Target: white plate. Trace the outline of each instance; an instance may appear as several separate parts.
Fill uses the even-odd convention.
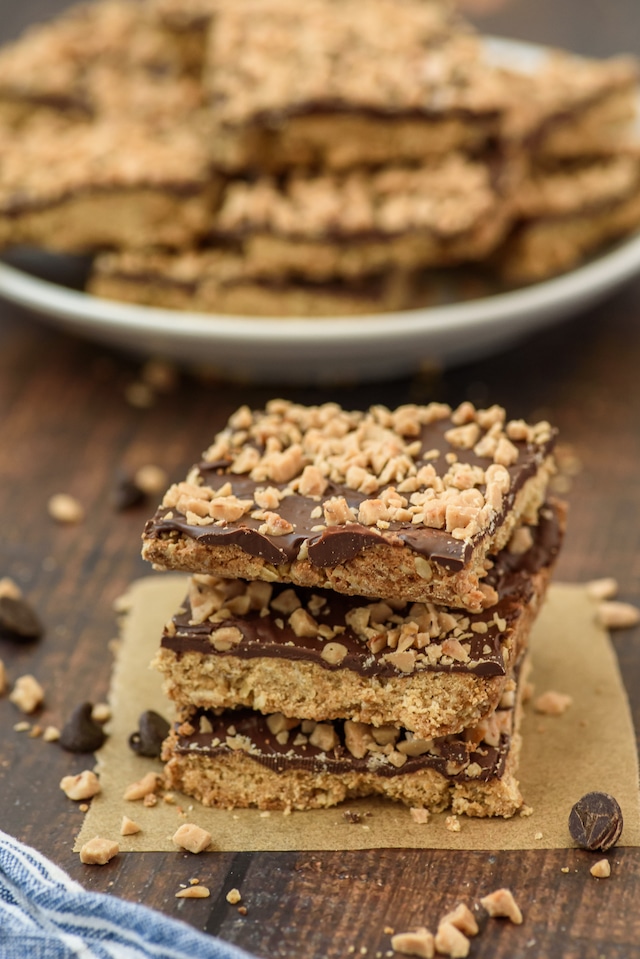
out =
[[[562,276],[515,291],[437,306],[371,316],[318,318],[268,318],[198,314],[131,305],[100,299],[39,278],[0,262],[0,295],[49,319],[70,332],[145,356],[163,355],[185,365],[208,365],[226,378],[276,384],[328,383],[353,379],[374,381],[409,375],[429,365],[449,366],[486,356],[513,343],[532,332],[593,305],[640,271],[640,235],[636,235],[589,263]],[[522,69],[532,69],[545,48],[498,39],[488,42],[491,57]]]

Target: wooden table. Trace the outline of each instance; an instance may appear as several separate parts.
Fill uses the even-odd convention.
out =
[[[244,402],[257,407],[275,393],[306,402],[336,400],[349,407],[431,400],[504,404],[512,416],[547,417],[560,427],[563,442],[583,465],[572,484],[570,526],[556,577],[574,582],[610,574],[618,578],[622,598],[640,603],[640,278],[601,306],[553,328],[494,358],[428,377],[324,391],[205,384],[184,376],[178,388],[144,410],[127,403],[126,388],[139,377],[139,362],[62,334],[4,302],[0,307],[0,574],[15,578],[47,626],[40,643],[19,646],[0,639],[0,654],[11,680],[30,671],[46,688],[46,705],[39,722],[61,724],[79,700],[103,701],[107,694],[115,620],[112,603],[133,579],[150,573],[139,557],[140,533],[150,505],[117,512],[109,500],[118,471],[154,462],[178,480],[234,408]],[[20,715],[5,696],[1,701],[0,792],[3,829],[49,855],[83,885],[152,906],[265,957],[384,956],[391,944],[384,927],[434,926],[439,916],[461,900],[468,902],[498,886],[510,886],[527,915],[522,928],[497,922],[473,943],[472,956],[496,959],[536,956],[557,959],[621,959],[640,954],[640,849],[615,849],[612,879],[597,882],[588,874],[592,856],[579,850],[512,853],[383,850],[344,853],[212,854],[198,861],[198,873],[211,889],[211,899],[175,900],[175,890],[193,874],[193,860],[178,853],[122,855],[103,868],[82,866],[71,847],[82,815],[57,787],[62,776],[86,768],[89,757],[78,757],[12,730]],[[611,54],[640,30],[640,10],[634,0],[614,3],[522,3],[490,19],[491,30],[514,33],[519,11],[536,40],[553,35],[551,13],[562,8],[562,43],[575,27],[576,48]],[[640,629],[614,636],[636,726],[640,729]],[[73,493],[87,506],[87,520],[76,526],[58,526],[47,515],[47,498],[58,491]],[[41,10],[65,4],[28,0],[4,24],[6,37]],[[243,917],[224,899],[231,886],[240,887],[249,912]],[[599,29],[607,10],[607,31]]]

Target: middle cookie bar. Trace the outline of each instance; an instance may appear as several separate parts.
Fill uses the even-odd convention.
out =
[[[250,707],[261,712],[318,721],[346,718],[375,726],[400,725],[423,738],[453,734],[484,719],[514,688],[513,668],[524,650],[559,548],[563,521],[560,508],[544,507],[537,527],[520,527],[509,548],[499,553],[487,578],[499,594],[499,602],[489,610],[474,614],[429,603],[406,603],[345,596],[331,592],[198,575],[192,578],[184,608],[167,624],[155,664],[165,676],[165,691],[180,710]]]

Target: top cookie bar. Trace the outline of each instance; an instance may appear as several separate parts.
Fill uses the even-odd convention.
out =
[[[481,43],[447,3],[429,0],[368,0],[364,14],[361,0],[305,0],[303,16],[296,0],[244,0],[240,3],[221,5],[213,17],[204,75],[217,126],[211,145],[217,165],[230,170],[252,168],[258,161],[262,170],[276,170],[301,165],[337,169],[405,160],[422,161],[426,155],[442,154],[452,149],[480,149],[495,132],[506,94],[494,71],[482,61]]]
[[[502,407],[479,410],[466,402],[454,410],[444,404],[406,405],[393,411],[378,405],[365,412],[348,412],[331,403],[312,408],[274,399],[262,412],[240,407],[184,481],[171,487],[143,533],[143,556],[159,568],[328,588],[342,593],[408,601],[432,601],[476,611],[494,604],[498,594],[483,582],[489,565],[487,557],[505,546],[515,528],[523,522],[535,522],[553,467],[552,450],[556,433],[546,421],[531,426],[520,420],[507,421]]]
[[[72,7],[52,21],[30,27],[23,35],[0,50],[0,118],[19,124],[35,115],[52,113],[68,120],[88,121],[104,111],[103,99],[112,99],[111,87],[127,87],[128,101],[121,97],[120,110],[124,104],[131,113],[131,98],[137,96],[137,87],[160,84],[165,97],[170,95],[169,82],[179,85],[184,68],[174,38],[162,28],[145,4],[126,0],[99,0]]]

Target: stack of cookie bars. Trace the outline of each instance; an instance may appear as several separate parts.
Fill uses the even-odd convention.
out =
[[[599,246],[633,230],[640,221],[640,162],[632,138],[638,72],[635,61],[622,57],[600,62],[554,52],[529,70],[501,61],[447,0],[305,0],[303,13],[295,0],[96,0],[31,31],[0,54],[0,249],[26,244],[64,252],[96,254],[88,289],[99,296],[178,309],[277,316],[373,313],[428,304],[443,298],[453,269],[463,271],[455,296],[477,289],[477,265],[490,277],[518,285],[566,270]]]
[[[528,640],[561,543],[564,518],[562,504],[547,502],[546,492],[553,465],[554,430],[545,422],[507,421],[503,408],[478,409],[466,402],[454,410],[442,404],[349,412],[332,403],[310,408],[275,399],[262,411],[239,408],[185,480],[171,487],[143,534],[143,556],[157,567],[191,573],[185,602],[165,628],[156,661],[178,718],[163,751],[167,783],[211,806],[304,809],[330,806],[348,799],[378,794],[424,810],[509,817],[523,804],[517,778],[521,701],[527,667]]]

